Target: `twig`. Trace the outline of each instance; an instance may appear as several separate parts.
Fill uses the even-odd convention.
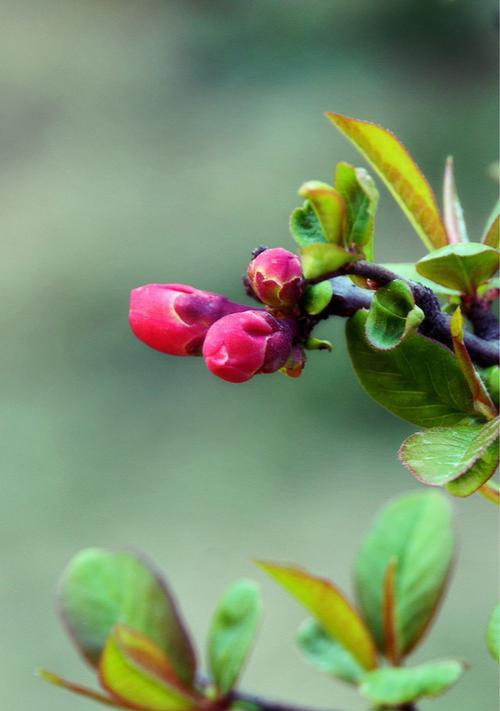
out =
[[[254,695],[248,694],[238,691],[233,691],[230,698],[231,702],[239,701],[251,705],[258,707],[259,711],[320,711],[317,709],[312,709],[309,707],[299,706],[295,706],[288,704],[271,702]]]

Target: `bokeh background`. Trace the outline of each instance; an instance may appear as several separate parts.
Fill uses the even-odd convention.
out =
[[[377,121],[399,134],[437,187],[447,153],[455,156],[459,185],[472,235],[477,238],[498,191],[489,169],[497,154],[496,3],[492,0],[306,0],[0,0],[0,158],[2,445],[0,628],[0,706],[11,711],[83,711],[92,705],[43,684],[32,673],[40,665],[82,682],[92,679],[61,630],[54,608],[53,587],[73,553],[89,545],[134,546],[147,552],[166,571],[201,646],[218,593],[237,576],[253,576],[263,584],[266,620],[242,686],[286,701],[357,711],[366,707],[351,690],[327,679],[302,662],[291,641],[303,613],[251,565],[254,557],[298,562],[333,578],[349,592],[351,560],[375,512],[389,496],[415,488],[415,482],[397,461],[396,449],[413,428],[381,411],[359,389],[346,358],[340,321],[324,327],[336,343],[333,354],[314,353],[300,381],[267,375],[239,387],[213,379],[199,359],[172,359],[147,349],[132,338],[127,325],[128,289],[145,282],[182,281],[242,298],[240,280],[252,248],[259,244],[293,246],[287,232],[288,213],[298,204],[296,189],[305,179],[330,179],[337,160],[361,161],[322,116],[327,109]],[[452,654],[471,661],[471,670],[451,694],[418,708],[461,711],[496,708],[496,671],[483,642],[486,618],[497,597],[496,522],[493,506],[478,497],[454,502],[460,546],[457,565],[443,613],[414,661]],[[423,247],[383,189],[378,221],[378,260],[411,260],[423,255]]]

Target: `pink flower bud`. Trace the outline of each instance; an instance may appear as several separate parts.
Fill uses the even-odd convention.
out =
[[[137,338],[149,346],[164,353],[181,356],[192,355],[201,355],[202,345],[209,327],[221,317],[248,308],[232,302],[218,294],[200,290],[187,285],[177,284],[148,284],[131,290],[129,318],[130,327]]]
[[[209,370],[215,375],[229,382],[238,383],[248,380],[258,373],[270,373],[278,370],[285,364],[291,351],[293,334],[291,325],[287,322],[279,320],[264,311],[248,310],[240,313],[233,313],[218,320],[208,331],[203,347],[203,356]]]
[[[267,305],[277,309],[290,307],[296,304],[302,295],[302,287],[303,275],[300,260],[296,255],[282,248],[271,248],[263,251],[250,262],[247,273],[249,284],[258,298]]]

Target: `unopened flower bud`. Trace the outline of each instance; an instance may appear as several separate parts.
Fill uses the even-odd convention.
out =
[[[201,355],[204,338],[210,326],[219,319],[228,314],[243,310],[247,307],[236,304],[218,294],[197,289],[188,285],[176,284],[148,284],[131,290],[129,318],[130,327],[137,338],[149,346],[164,353],[181,356],[194,355]]]
[[[271,248],[262,252],[250,262],[247,273],[249,283],[256,296],[265,304],[277,309],[287,309],[296,304],[302,295],[303,274],[299,258],[294,254],[282,248]]]
[[[203,356],[209,370],[215,375],[229,382],[240,383],[248,380],[258,373],[270,373],[279,370],[286,362],[290,354],[293,334],[291,325],[287,322],[277,319],[265,311],[248,310],[240,313],[233,313],[218,320],[208,331],[203,347]]]

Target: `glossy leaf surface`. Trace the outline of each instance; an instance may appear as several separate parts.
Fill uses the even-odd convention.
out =
[[[366,674],[360,686],[360,693],[374,703],[394,706],[411,702],[423,697],[433,697],[441,695],[458,681],[465,669],[464,663],[456,660],[444,660],[432,662],[409,668],[387,668],[373,671]]]
[[[342,196],[346,205],[344,240],[347,246],[352,244],[362,249],[368,258],[372,258],[372,243],[374,231],[374,218],[379,196],[374,182],[365,170],[361,168],[355,168],[347,163],[339,163],[336,170],[335,187]]]
[[[346,331],[349,353],[356,373],[362,385],[371,397],[394,414],[421,427],[431,427],[457,424],[468,417],[476,416],[471,394],[466,380],[450,350],[438,343],[417,334],[411,334],[397,347],[389,351],[380,351],[369,345],[365,333],[367,312],[359,310],[347,323]]]
[[[487,629],[487,646],[492,656],[496,661],[500,662],[500,601],[495,607],[489,619]]]
[[[393,607],[396,658],[401,658],[410,652],[419,641],[432,620],[441,597],[451,564],[454,548],[450,507],[445,497],[435,491],[421,491],[394,499],[382,510],[363,542],[355,564],[356,592],[359,606],[381,651],[385,652],[387,645],[384,632],[384,597],[386,574],[389,564],[394,560]]]
[[[327,307],[330,302],[333,292],[333,287],[330,281],[327,280],[313,285],[308,286],[304,294],[303,301],[303,305],[308,314],[313,315],[317,315]]]
[[[343,245],[343,227],[345,208],[344,200],[340,194],[331,186],[325,183],[318,181],[310,181],[303,184],[299,190],[299,195],[307,199],[312,206],[320,223],[323,235],[327,242],[340,245]]]
[[[96,666],[110,631],[118,623],[124,624],[146,635],[163,650],[172,662],[180,678],[188,684],[193,679],[195,671],[195,658],[189,636],[182,622],[174,600],[165,583],[148,562],[129,552],[115,552],[99,549],[87,549],[78,554],[70,563],[63,576],[60,586],[60,603],[63,619],[71,635],[81,652],[90,663]]]
[[[446,161],[443,185],[443,209],[444,221],[448,237],[449,244],[455,244],[468,241],[468,236],[461,203],[456,188],[454,173],[453,159],[450,156]]]
[[[314,279],[338,270],[339,268],[348,263],[356,260],[356,256],[346,251],[340,246],[333,244],[314,243],[301,248],[301,262],[304,275],[306,279]]]
[[[170,663],[161,650],[143,635],[118,624],[108,636],[99,664],[99,678],[102,685],[115,699],[122,703],[129,704],[134,708],[145,709],[149,711],[187,711],[196,709],[195,699],[188,690],[183,689]]]
[[[258,562],[259,566],[286,590],[302,605],[311,613],[327,634],[340,643],[350,653],[364,669],[373,669],[376,665],[376,653],[373,640],[365,624],[353,607],[336,587],[328,580],[312,575],[301,568],[265,562]]]
[[[447,238],[434,195],[426,179],[406,149],[391,132],[375,124],[334,113],[328,113],[327,116],[334,124],[355,146],[378,173],[428,249],[431,250],[447,244]]]
[[[306,620],[300,628],[297,635],[297,642],[305,659],[318,670],[352,684],[358,684],[363,676],[365,671],[352,655],[336,641],[329,636],[315,620]]]
[[[498,448],[495,442],[498,438],[499,418],[483,425],[472,425],[464,427],[433,428],[411,435],[402,445],[399,452],[401,460],[417,479],[430,486],[442,486],[470,472],[473,468],[492,446]],[[476,489],[485,481],[477,483]],[[494,472],[495,466],[492,471],[487,478]]]
[[[402,280],[394,280],[385,286],[378,289],[374,295],[366,322],[365,330],[368,343],[378,350],[389,350],[395,347],[410,333],[417,328],[424,318],[424,312],[415,304],[411,289]]]
[[[449,245],[433,252],[420,260],[416,265],[417,272],[431,280],[466,294],[473,294],[478,286],[492,277],[498,269],[499,263],[499,253],[494,249],[486,245],[477,243],[463,243],[461,244]]]
[[[215,612],[209,633],[208,642],[208,654],[210,670],[217,690],[220,695],[225,695],[232,689],[237,681],[248,655],[256,634],[261,614],[261,599],[258,586],[250,580],[241,580],[230,586],[223,596]]]
[[[320,222],[317,214],[310,201],[305,200],[303,207],[299,207],[294,210],[290,218],[290,229],[292,236],[295,241],[301,248],[314,243],[326,243],[326,239]]]

